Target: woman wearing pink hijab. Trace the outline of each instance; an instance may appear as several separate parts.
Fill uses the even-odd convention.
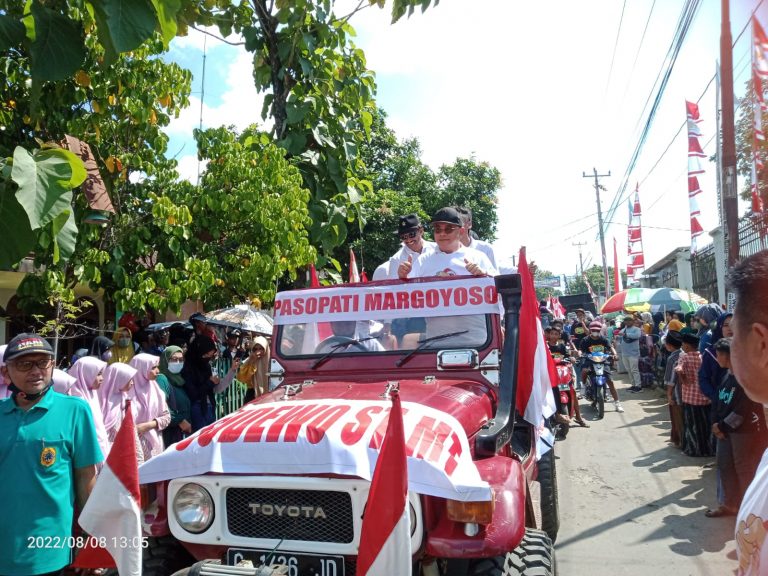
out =
[[[134,378],[137,372],[135,368],[123,363],[117,362],[107,366],[103,373],[103,382],[97,391],[110,450],[123,419],[127,401],[132,399],[132,412],[135,418],[137,411],[136,402],[133,392]],[[140,464],[143,463],[143,457],[137,437],[137,458]]]
[[[70,390],[69,395],[82,398],[88,402],[92,413],[99,444],[105,457],[108,453],[109,447],[106,430],[104,426],[102,411],[97,392],[103,382],[103,372],[108,363],[94,357],[87,356],[79,359],[68,371],[68,375],[75,377],[76,381]]]
[[[141,353],[134,356],[128,364],[137,370],[134,380],[133,393],[136,399],[134,417],[145,461],[159,454],[165,449],[160,432],[170,424],[171,416],[166,402],[165,395],[155,380],[159,372],[159,357],[149,354]]]

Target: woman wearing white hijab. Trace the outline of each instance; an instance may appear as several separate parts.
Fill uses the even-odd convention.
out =
[[[141,353],[136,355],[128,363],[137,370],[134,380],[133,393],[136,399],[136,410],[134,410],[134,417],[142,448],[144,459],[146,461],[159,454],[165,449],[160,432],[170,424],[171,416],[166,402],[165,395],[155,380],[159,372],[159,357],[149,354]]]
[[[57,392],[64,395],[70,395],[70,391],[77,379],[73,377],[66,372],[62,370],[55,368],[52,373],[52,377],[53,389]]]
[[[103,372],[104,379],[102,385],[98,389],[98,394],[110,449],[123,420],[125,413],[127,400],[132,400],[132,412],[135,418],[137,411],[136,402],[133,392],[134,378],[137,372],[135,368],[123,363],[117,362],[107,366]],[[143,454],[137,437],[136,442],[138,464],[143,463]]]
[[[97,392],[103,382],[103,372],[107,365],[105,361],[92,357],[86,356],[81,358],[68,370],[68,374],[77,379],[70,390],[69,395],[82,398],[87,401],[91,409],[96,430],[98,441],[104,455],[108,455],[109,445],[106,430],[104,426],[103,416]]]

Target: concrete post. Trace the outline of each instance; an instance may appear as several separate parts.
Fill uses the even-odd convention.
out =
[[[725,279],[726,273],[726,253],[725,238],[723,232],[722,227],[717,227],[709,233],[713,240],[715,257],[717,281],[718,297],[719,302],[722,303],[726,301]]]
[[[678,287],[685,290],[692,291],[693,289],[693,281],[691,263],[691,257],[690,248],[686,248],[678,251],[676,255],[676,262],[678,274]]]

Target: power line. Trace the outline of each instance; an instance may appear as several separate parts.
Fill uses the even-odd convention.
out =
[[[620,199],[614,206],[613,202],[607,213],[607,218],[612,218],[616,210],[625,200],[631,196],[632,190],[626,191],[629,178],[627,176],[627,180],[621,182],[619,191],[616,192]],[[646,181],[649,176],[655,169],[672,146],[682,130],[686,125],[685,120],[679,128],[668,145],[649,171],[639,182],[641,184]],[[740,32],[733,41],[733,47],[738,42],[750,25],[752,18],[765,0],[760,0],[751,13],[750,17],[742,28]],[[716,77],[716,73],[709,80],[706,86],[697,100],[698,104],[709,89]],[[738,67],[748,53],[745,53],[737,65]]]
[[[625,100],[630,87],[632,78],[635,70],[638,59],[644,43],[644,39],[655,7],[656,0],[653,0],[653,3],[649,12],[641,38],[640,42],[636,51],[635,56],[626,86],[619,106],[620,110]]]
[[[624,0],[623,4],[619,23],[615,40],[609,72],[604,93],[604,103],[607,96],[608,92],[612,75],[618,43],[620,37],[622,26],[626,5],[626,0]]]

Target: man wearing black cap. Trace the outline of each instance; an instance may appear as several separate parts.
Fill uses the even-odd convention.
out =
[[[410,214],[399,217],[399,220],[397,233],[402,243],[401,248],[386,262],[381,265],[374,271],[373,280],[380,280],[397,278],[397,271],[400,263],[407,261],[410,256],[412,260],[416,259],[422,254],[432,252],[435,248],[435,243],[423,239],[423,234],[424,230],[418,215],[414,214]]]
[[[397,272],[400,279],[411,277],[470,275],[482,276],[486,275],[495,276],[497,271],[485,254],[462,245],[460,239],[461,231],[463,224],[459,214],[452,206],[437,211],[433,217],[431,222],[437,247],[434,252],[421,254],[416,260],[410,257],[399,265]]]
[[[59,394],[51,389],[54,353],[46,340],[34,334],[20,334],[11,340],[4,353],[2,372],[11,382],[12,397],[0,402],[0,476],[3,480],[3,520],[0,524],[0,574],[11,576],[30,575],[58,575],[72,560],[72,531],[75,501],[81,510],[89,495],[96,476],[96,464],[103,460],[89,406],[83,399]]]

